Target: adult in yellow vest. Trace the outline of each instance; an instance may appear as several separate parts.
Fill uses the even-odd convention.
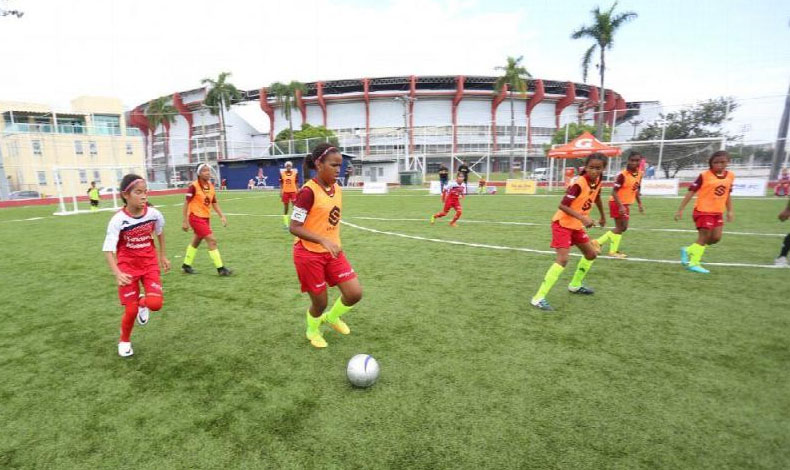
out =
[[[183,218],[182,229],[187,232],[192,228],[194,232],[193,240],[187,248],[182,267],[183,273],[194,274],[195,272],[192,266],[197,249],[203,239],[207,241],[209,249],[208,253],[220,276],[228,276],[232,274],[231,270],[224,266],[217,246],[217,242],[210,227],[210,211],[211,207],[219,215],[223,226],[227,226],[227,221],[218,204],[214,185],[210,182],[211,174],[211,169],[206,163],[201,163],[197,169],[198,178],[189,186],[183,208]]]
[[[341,246],[340,236],[342,205],[342,190],[337,182],[343,161],[342,156],[338,149],[327,143],[318,145],[305,159],[303,173],[307,179],[310,169],[316,170],[316,177],[306,181],[298,195],[291,218],[290,231],[295,237],[293,253],[294,261],[302,292],[307,292],[312,300],[306,315],[306,337],[314,347],[323,348],[327,346],[320,330],[322,323],[327,322],[337,333],[350,334],[350,328],[340,317],[351,309],[362,298],[362,288],[355,272],[346,258]],[[327,306],[327,286],[335,286],[339,288],[341,295],[327,314],[323,313]]]
[[[288,218],[289,204],[296,201],[298,189],[298,170],[293,169],[291,161],[286,161],[284,169],[280,169],[280,175],[279,179],[280,183],[280,189],[281,199],[284,206],[283,219],[284,226],[288,229],[289,223]]]

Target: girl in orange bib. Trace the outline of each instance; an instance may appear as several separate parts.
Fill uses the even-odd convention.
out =
[[[551,246],[556,252],[556,262],[549,268],[539,289],[531,301],[532,305],[544,311],[554,310],[545,297],[563,272],[568,261],[571,246],[576,245],[583,254],[568,289],[572,294],[593,295],[593,290],[583,285],[583,280],[600,250],[600,246],[595,240],[591,240],[584,229],[596,225],[588,215],[593,205],[597,205],[600,215],[599,225],[603,227],[605,223],[604,211],[600,197],[601,175],[605,166],[606,157],[596,153],[587,157],[583,173],[572,180],[558,209],[552,218],[552,241]]]
[[[727,214],[727,222],[731,222],[735,219],[730,195],[735,175],[726,169],[729,157],[726,151],[716,151],[709,159],[709,170],[700,174],[682,201],[674,218],[677,222],[682,218],[684,209],[693,196],[697,194],[697,199],[693,213],[693,217],[698,233],[697,241],[690,246],[681,248],[681,263],[691,272],[706,274],[710,271],[701,266],[701,259],[704,253],[706,246],[718,243],[721,238],[723,230],[723,214],[726,208]]]
[[[280,183],[280,193],[282,202],[284,206],[283,219],[283,223],[287,229],[289,225],[289,220],[288,216],[289,204],[295,202],[298,190],[298,171],[292,168],[292,163],[288,160],[285,164],[285,168],[280,170],[280,175],[279,179]]]
[[[299,192],[291,216],[289,231],[296,237],[293,250],[294,261],[302,292],[307,292],[311,300],[311,305],[306,314],[306,337],[315,348],[323,348],[328,345],[321,333],[321,324],[326,323],[339,334],[350,334],[350,328],[340,317],[362,299],[362,288],[356,274],[342,251],[340,237],[340,224],[342,208],[342,191],[337,181],[343,161],[340,151],[331,145],[324,143],[317,146],[304,160],[303,174],[307,180],[310,168],[316,170],[316,176],[305,183]],[[341,295],[328,313],[324,314],[327,304],[327,286],[335,286],[339,288]]]
[[[640,196],[640,190],[643,173],[639,168],[642,157],[638,152],[632,151],[628,158],[626,167],[616,178],[609,201],[610,216],[615,222],[615,228],[607,232],[596,240],[601,245],[610,243],[608,255],[620,259],[628,257],[623,253],[619,251],[619,247],[622,235],[628,228],[630,216],[630,207],[633,202],[637,202],[640,214],[645,212]]]

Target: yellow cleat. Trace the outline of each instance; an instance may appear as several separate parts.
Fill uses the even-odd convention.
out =
[[[430,223],[433,224],[435,223],[435,217],[433,214],[430,219]]]
[[[327,322],[328,325],[335,331],[341,334],[346,335],[350,334],[350,329],[347,324],[340,319],[338,319],[335,323]]]
[[[627,258],[627,255],[624,253],[617,251],[619,252],[609,252],[608,255],[609,256],[614,258],[623,259]]]
[[[311,334],[307,332],[306,336],[309,341],[311,345],[317,348],[327,348],[328,344],[320,333],[320,332]]]

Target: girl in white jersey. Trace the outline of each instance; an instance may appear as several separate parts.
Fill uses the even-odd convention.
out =
[[[161,309],[163,302],[163,295],[160,274],[160,267],[167,272],[171,266],[165,254],[164,228],[164,217],[158,210],[148,205],[147,198],[147,185],[143,178],[134,174],[128,174],[121,180],[120,193],[125,206],[113,216],[109,223],[103,249],[107,262],[116,279],[120,301],[124,309],[118,346],[118,354],[124,358],[133,354],[130,338],[135,318],[141,326],[148,322],[149,310],[157,311]],[[159,250],[158,254],[153,239],[154,234],[158,240]],[[140,294],[140,284],[144,287],[145,295]]]

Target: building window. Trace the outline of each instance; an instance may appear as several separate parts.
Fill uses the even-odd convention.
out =
[[[95,130],[98,135],[120,135],[120,117],[117,115],[105,115],[97,114],[93,116],[93,123]]]
[[[33,140],[32,142],[32,146],[33,154],[39,156],[43,155],[42,154],[42,148],[41,141],[39,140]]]
[[[116,169],[116,179],[119,185],[122,180],[123,178],[123,173],[122,169]]]
[[[99,183],[101,182],[101,178],[100,171],[98,170],[94,170],[93,173],[93,180]]]
[[[39,171],[37,172],[38,180],[38,184],[42,186],[47,185],[46,172],[44,171]]]
[[[379,167],[378,170],[378,176],[383,176],[384,174],[384,169],[383,167]]]
[[[130,143],[126,143],[126,155],[133,155],[133,145]]]
[[[83,147],[83,142],[80,140],[75,140],[74,143],[75,154],[79,155],[83,155],[84,154]]]
[[[98,153],[97,145],[95,141],[90,141],[89,143],[89,147],[90,155],[92,156],[96,156]]]
[[[86,184],[87,182],[87,174],[86,170],[82,169],[80,170],[79,171],[79,179],[81,184]]]

